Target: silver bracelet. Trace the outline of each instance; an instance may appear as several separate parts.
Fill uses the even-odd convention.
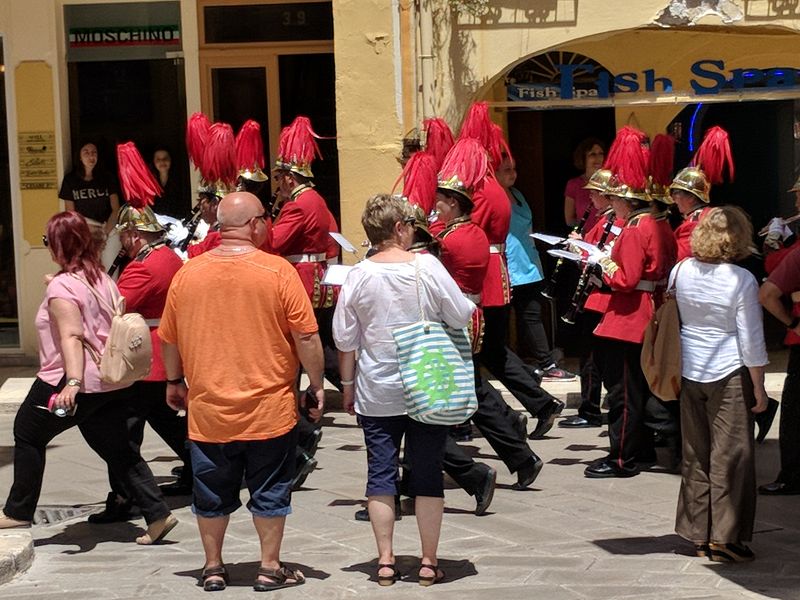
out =
[[[354,380],[350,379],[352,380],[341,380],[340,382],[342,386],[350,386],[354,385]]]

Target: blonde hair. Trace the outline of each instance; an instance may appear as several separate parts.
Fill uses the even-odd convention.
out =
[[[752,252],[753,227],[748,215],[740,207],[727,205],[713,208],[701,219],[691,235],[691,246],[694,257],[704,262],[723,263],[737,262],[749,256]]]
[[[369,198],[361,219],[361,223],[366,233],[370,243],[374,246],[392,238],[394,234],[394,227],[396,223],[413,216],[410,211],[408,203],[400,197],[387,194],[378,194]]]

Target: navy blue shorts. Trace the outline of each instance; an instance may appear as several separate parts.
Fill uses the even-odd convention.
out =
[[[198,516],[211,518],[229,515],[241,506],[240,491],[243,477],[251,496],[246,506],[253,515],[261,517],[279,517],[291,514],[291,482],[295,473],[295,447],[297,443],[297,428],[288,433],[273,439],[254,441],[236,441],[225,443],[214,443],[190,441],[190,453],[193,471],[193,512]]]
[[[368,459],[368,477],[365,496],[395,496],[398,492],[399,454],[402,440],[405,435],[404,461],[409,464],[407,494],[411,497],[421,496],[432,497],[444,497],[442,467],[446,438],[449,428],[445,426],[423,424],[404,415],[387,417],[374,417],[358,415],[358,420],[363,430]]]

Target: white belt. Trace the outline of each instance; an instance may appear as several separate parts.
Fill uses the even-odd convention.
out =
[[[288,262],[293,263],[321,262],[326,262],[326,253],[318,253],[316,254],[303,254],[289,255],[284,257]]]
[[[636,285],[635,289],[641,291],[650,292],[654,292],[658,287],[662,287],[666,286],[667,280],[665,279],[656,281],[648,280],[642,280]]]
[[[160,325],[160,318],[156,319],[145,319],[145,323],[146,323],[148,327],[159,327]]]
[[[472,301],[476,305],[480,304],[481,300],[481,294],[475,294],[464,292],[462,292],[463,296],[468,299]]]
[[[490,244],[489,248],[490,254],[499,254],[504,253],[506,247],[505,243],[502,243],[498,244]]]

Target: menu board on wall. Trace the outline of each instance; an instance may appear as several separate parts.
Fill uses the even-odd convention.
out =
[[[19,132],[18,137],[20,180],[20,189],[56,189],[58,176],[57,171],[55,140],[55,131],[39,131],[35,132]]]

